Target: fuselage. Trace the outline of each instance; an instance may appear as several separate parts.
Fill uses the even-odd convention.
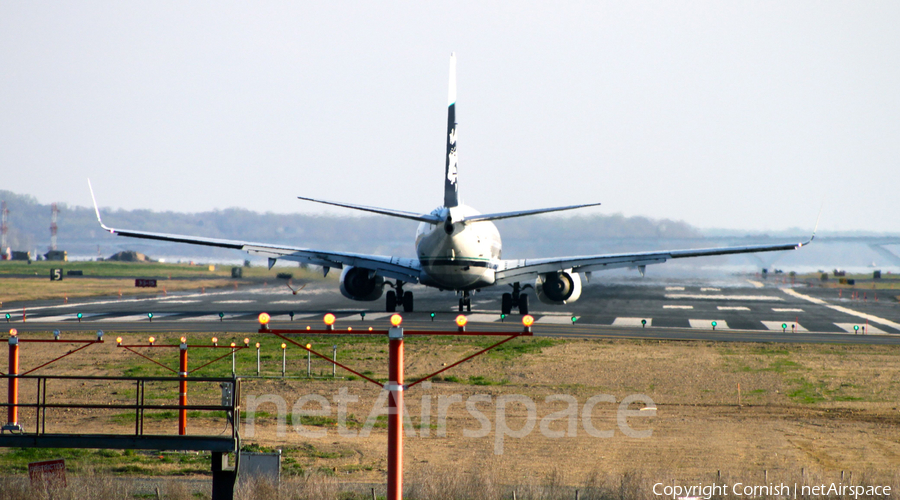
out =
[[[486,221],[469,223],[456,222],[452,224],[452,231],[448,232],[444,224],[419,223],[416,236],[416,253],[421,265],[429,280],[426,284],[449,290],[470,290],[492,285],[495,281],[494,273],[501,255],[501,241],[499,232],[493,223]],[[477,211],[465,205],[459,205],[454,207],[441,207],[430,212],[444,219],[449,215],[451,221],[462,219],[467,216],[480,215]]]

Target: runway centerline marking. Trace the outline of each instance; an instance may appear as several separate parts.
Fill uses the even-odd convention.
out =
[[[723,311],[750,311],[750,308],[745,306],[717,306],[717,309]]]
[[[830,304],[821,299],[801,294],[792,289],[785,288],[781,291],[791,296],[809,301],[843,313],[865,319],[869,321],[900,330],[900,323],[883,318],[844,307]]]
[[[701,292],[708,292],[712,291],[716,292],[720,292],[721,290],[720,288],[708,287],[703,287],[699,290],[701,290]]]
[[[667,291],[684,291],[685,289],[685,287],[681,286],[669,286],[665,287],[666,292]]]
[[[690,305],[663,305],[664,310],[665,309],[693,309],[694,306]]]
[[[772,308],[773,313],[774,312],[804,312],[804,310],[799,308]]]

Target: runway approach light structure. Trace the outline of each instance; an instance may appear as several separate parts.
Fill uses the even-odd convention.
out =
[[[323,319],[323,320],[326,326],[326,330],[333,330],[336,319],[335,315],[331,313],[326,313]]]
[[[458,315],[455,321],[458,327],[458,331],[463,332],[465,331],[465,327],[468,321],[466,316],[464,315]]]
[[[390,317],[390,322],[392,326],[397,327],[401,324],[403,320],[401,315],[397,314],[395,314]]]

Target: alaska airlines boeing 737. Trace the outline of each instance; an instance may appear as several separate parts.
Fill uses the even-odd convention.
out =
[[[637,268],[642,276],[646,266],[680,258],[799,249],[813,240],[815,234],[806,242],[771,245],[762,245],[516,260],[501,260],[501,236],[492,221],[502,219],[569,210],[599,205],[595,203],[524,211],[484,214],[459,203],[455,108],[456,96],[456,59],[451,53],[443,206],[425,214],[327,201],[303,197],[299,199],[412,220],[420,222],[415,239],[416,258],[409,258],[326,251],[280,245],[111,228],[103,224],[92,189],[91,193],[99,223],[104,230],[116,235],[236,249],[267,257],[270,269],[278,259],[321,266],[326,275],[331,268],[341,269],[340,292],[349,299],[359,301],[374,301],[381,298],[386,286],[392,288],[386,294],[386,310],[393,313],[399,305],[406,312],[414,311],[413,293],[403,289],[407,284],[417,284],[457,292],[459,310],[471,310],[471,292],[495,285],[508,285],[512,290],[502,295],[501,312],[508,315],[514,308],[523,315],[529,312],[527,288],[532,288],[540,301],[549,304],[565,304],[578,300],[582,288],[581,275],[589,279],[592,272],[618,268]]]

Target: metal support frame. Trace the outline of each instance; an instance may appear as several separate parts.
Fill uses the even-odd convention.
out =
[[[404,331],[400,326],[402,319],[398,314],[391,317],[393,327],[386,331],[340,331],[333,328],[327,328],[323,330],[270,329],[268,323],[270,316],[264,312],[260,317],[261,326],[258,333],[273,334],[307,351],[309,356],[315,355],[331,363],[335,369],[339,367],[376,385],[389,391],[388,404],[388,447],[387,500],[402,500],[403,460],[403,418],[404,392],[416,385],[516,338],[533,335],[531,328],[533,317],[529,316],[523,317],[524,329],[520,332],[476,332],[454,331]],[[503,336],[508,337],[410,384],[404,384],[404,335],[446,335],[469,336]],[[322,335],[387,335],[389,341],[388,382],[383,384],[312,349],[310,344],[302,344],[288,337],[291,334]],[[400,319],[395,323],[395,317]]]

